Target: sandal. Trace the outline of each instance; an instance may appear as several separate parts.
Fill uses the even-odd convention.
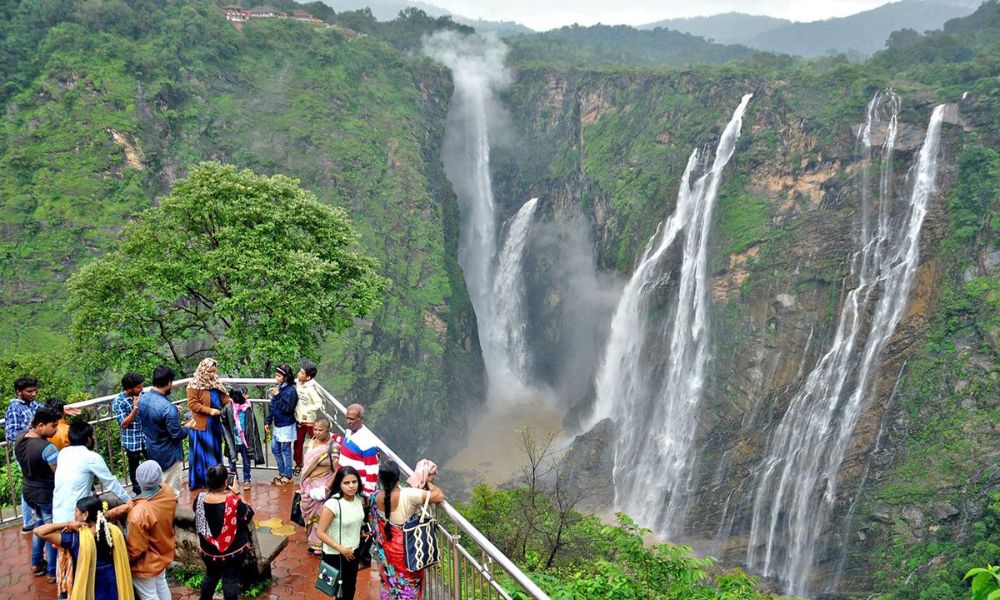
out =
[[[272,479],[271,484],[271,485],[278,486],[284,485],[288,481],[283,481],[284,478],[279,476]]]
[[[252,490],[251,489],[251,485],[249,482],[245,482],[243,486],[243,490],[246,491]]]

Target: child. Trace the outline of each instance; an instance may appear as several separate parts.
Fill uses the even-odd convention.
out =
[[[236,454],[240,456],[243,467],[243,489],[248,491],[251,487],[251,461],[254,456],[254,448],[248,442],[252,436],[248,434],[248,420],[254,419],[251,403],[246,397],[244,389],[238,388],[233,388],[230,394],[233,418],[235,445]],[[235,461],[230,460],[230,471],[236,472]],[[249,429],[251,433],[255,431],[256,422],[252,422]]]

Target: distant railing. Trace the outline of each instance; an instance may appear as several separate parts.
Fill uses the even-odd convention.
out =
[[[460,599],[488,600],[494,598],[514,600],[508,588],[518,590],[518,597],[548,600],[548,596],[524,573],[451,505],[445,501],[439,505],[453,528],[451,532],[439,521],[437,529],[441,561],[425,570],[424,598],[431,600]],[[97,439],[96,451],[101,452],[113,472],[122,472],[126,463],[119,441],[119,427],[110,407],[115,394],[74,403],[94,426]],[[15,483],[15,473],[18,469],[13,457],[12,446],[3,435],[2,442],[6,480],[0,494],[0,526],[20,518],[20,488]],[[260,389],[260,393],[247,393],[253,405],[264,405],[263,414],[267,412],[267,390],[275,384],[273,379],[249,378],[221,378],[228,386],[239,385]],[[318,386],[325,405],[323,412],[340,431],[345,432],[336,415],[346,415],[346,407],[322,386]],[[376,436],[380,450],[399,465],[401,471],[408,476],[414,472],[389,446]],[[264,465],[255,468],[274,469],[268,446],[265,442]],[[174,381],[174,390],[182,391],[190,379]],[[184,398],[172,401],[176,406],[185,402]],[[5,431],[4,419],[0,419],[0,427]]]

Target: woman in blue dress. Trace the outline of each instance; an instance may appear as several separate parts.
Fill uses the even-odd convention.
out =
[[[192,414],[192,421],[189,425],[189,490],[205,488],[208,468],[214,465],[222,463],[222,448],[223,434],[221,417],[222,407],[231,401],[224,385],[218,378],[216,361],[212,358],[206,358],[200,362],[187,389],[187,404]]]
[[[119,528],[105,520],[100,499],[96,495],[81,498],[76,505],[74,522],[46,524],[36,529],[33,534],[66,551],[61,556],[57,577],[59,593],[66,593],[70,600],[133,600],[133,588],[125,537]]]

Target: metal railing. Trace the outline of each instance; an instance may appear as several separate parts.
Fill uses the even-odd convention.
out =
[[[431,600],[460,599],[489,600],[493,598],[512,600],[516,597],[507,589],[516,590],[516,596],[548,600],[548,595],[449,503],[445,501],[437,506],[445,514],[452,531],[440,520],[437,524],[438,545],[441,551],[441,561],[425,569],[424,598]],[[115,394],[74,403],[94,426],[97,439],[95,450],[101,452],[113,472],[122,473],[126,463],[119,441],[119,428],[111,409]],[[3,448],[6,483],[0,491],[0,525],[20,518],[20,489],[15,484],[14,472],[19,470],[13,458],[12,446],[4,436],[0,444]],[[258,396],[248,392],[248,397],[254,405],[267,407],[266,392],[274,383],[273,379],[247,378],[220,378],[228,385],[239,385],[266,390]],[[346,415],[346,407],[322,386],[317,386],[324,400],[323,414],[342,432],[346,431],[336,417]],[[381,452],[399,465],[400,470],[407,476],[414,474],[412,468],[404,461],[379,437],[375,436]],[[274,469],[268,446],[265,441],[264,464],[255,468]],[[183,390],[189,378],[173,382],[175,390]],[[176,405],[186,402],[180,399],[171,401]],[[5,429],[4,419],[0,419],[0,428]]]

